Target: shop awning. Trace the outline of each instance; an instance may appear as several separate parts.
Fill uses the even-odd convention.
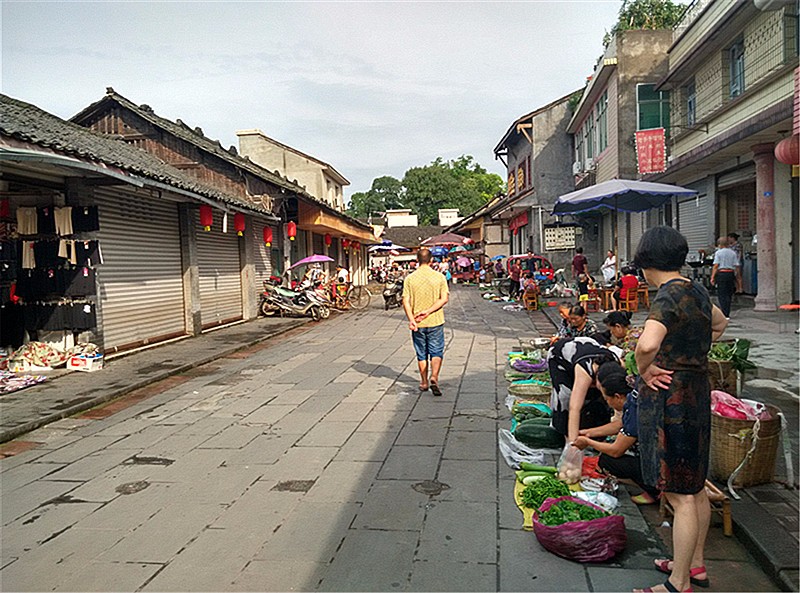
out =
[[[300,202],[298,216],[298,229],[314,232],[320,234],[328,233],[367,243],[372,243],[378,241],[373,232],[326,211],[319,207]]]

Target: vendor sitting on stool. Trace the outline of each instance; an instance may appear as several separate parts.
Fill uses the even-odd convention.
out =
[[[654,488],[643,484],[639,457],[637,451],[638,428],[637,393],[628,384],[625,370],[618,364],[612,362],[601,365],[597,372],[597,382],[603,396],[610,407],[615,410],[614,420],[603,426],[581,430],[573,445],[582,449],[590,446],[601,453],[597,467],[621,480],[632,481],[644,491],[640,494],[631,498],[633,502],[640,505],[652,504],[656,502],[660,493]],[[613,442],[594,440],[599,437],[611,436],[617,434]]]

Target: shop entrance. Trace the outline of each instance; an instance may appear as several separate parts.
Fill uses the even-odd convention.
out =
[[[742,247],[742,269],[743,291],[747,294],[757,294],[757,249],[753,242],[753,237],[756,231],[756,203],[755,199],[756,189],[754,180],[737,185],[719,190],[717,229],[718,237],[732,233],[739,234],[739,242]]]

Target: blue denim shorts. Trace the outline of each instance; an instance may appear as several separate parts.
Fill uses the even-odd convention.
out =
[[[430,358],[443,358],[444,346],[444,324],[432,327],[424,327],[412,332],[412,337],[417,359],[420,361],[424,361]]]

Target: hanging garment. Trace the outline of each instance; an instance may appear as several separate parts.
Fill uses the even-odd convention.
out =
[[[21,265],[22,269],[32,269],[36,267],[36,260],[34,250],[34,241],[22,241]]]
[[[67,279],[65,283],[65,289],[63,295],[71,297],[79,297],[88,296],[96,294],[96,275],[94,270],[88,267],[85,267],[67,271]]]
[[[74,233],[87,232],[93,232],[99,230],[99,218],[97,206],[87,206],[83,207],[73,207],[72,212],[72,224]]]
[[[103,259],[99,241],[95,240],[90,240],[88,241],[77,241],[75,244],[76,262],[73,262],[80,266],[95,266],[103,263]]]
[[[16,212],[17,222],[17,232],[21,235],[35,235],[38,231],[38,224],[37,211],[35,207],[18,207]]]
[[[55,240],[34,241],[34,248],[36,267],[40,267],[44,268],[49,267],[54,267],[62,263],[59,259],[59,242]]]
[[[71,264],[76,265],[78,264],[76,252],[76,241],[69,239],[61,239],[59,242],[58,256],[69,261]]]
[[[73,234],[72,215],[72,207],[70,206],[59,208],[55,208],[55,225],[56,233],[61,236],[64,236]]]
[[[90,303],[74,303],[68,307],[69,312],[66,317],[68,328],[74,331],[87,331],[96,328],[96,315],[95,306]]]
[[[37,209],[37,223],[38,225],[37,234],[55,234],[56,230],[54,208],[50,206]]]
[[[0,307],[0,344],[17,348],[22,345],[24,341],[25,333],[23,306],[9,303]]]

